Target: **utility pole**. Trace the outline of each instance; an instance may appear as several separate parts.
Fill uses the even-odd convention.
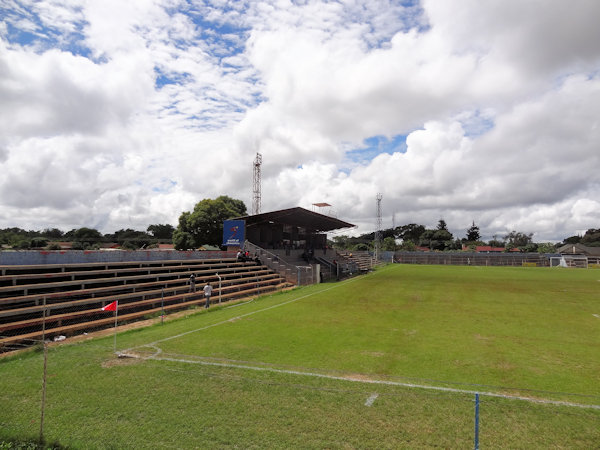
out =
[[[261,206],[261,173],[262,155],[259,153],[257,153],[253,165],[253,196],[252,211],[252,215],[260,214]]]
[[[376,196],[377,220],[377,228],[375,234],[374,251],[375,255],[375,259],[376,263],[379,260],[380,254],[382,230],[382,215],[381,206],[382,194],[378,193]]]

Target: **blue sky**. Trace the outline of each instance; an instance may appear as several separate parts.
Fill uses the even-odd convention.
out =
[[[442,216],[458,238],[475,221],[486,238],[516,230],[534,234],[535,241],[558,240],[600,225],[599,107],[600,103],[600,32],[594,19],[600,16],[600,3],[586,0],[548,2],[542,10],[535,1],[475,2],[471,0],[425,1],[264,1],[168,0],[158,2],[102,0],[0,0],[0,170],[0,227],[18,226],[28,228],[95,226],[106,232],[121,228],[145,229],[150,223],[177,223],[178,216],[202,199],[225,194],[252,204],[252,162],[257,151],[263,155],[263,211],[327,201],[339,216],[359,226],[353,233],[371,232],[375,227],[376,193],[383,193],[384,226],[414,222],[433,227]]]
[[[370,137],[364,140],[364,146],[347,152],[347,156],[352,162],[359,163],[364,163],[369,161],[381,153],[391,154],[398,153],[405,153],[407,149],[406,144],[406,135],[398,135],[391,138],[382,135]]]

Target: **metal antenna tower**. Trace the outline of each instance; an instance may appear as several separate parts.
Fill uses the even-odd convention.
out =
[[[375,260],[377,261],[379,260],[381,243],[382,229],[382,215],[381,206],[382,194],[378,193],[376,196],[377,216],[377,228],[375,234],[375,240],[374,244],[375,250]]]
[[[261,173],[262,155],[258,152],[253,163],[253,196],[252,211],[252,215],[260,214],[261,206]]]

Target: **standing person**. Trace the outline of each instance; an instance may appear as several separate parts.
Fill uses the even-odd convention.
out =
[[[196,291],[195,278],[196,278],[194,273],[192,273],[189,279],[190,289],[189,287],[189,292],[192,293],[192,292],[195,293]]]
[[[212,287],[209,281],[204,287],[203,289],[206,301],[205,304],[205,308],[209,308],[211,293],[212,295]]]

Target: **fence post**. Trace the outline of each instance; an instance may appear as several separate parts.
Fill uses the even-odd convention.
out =
[[[161,324],[165,323],[164,322],[164,288],[165,287],[161,288]]]
[[[475,395],[475,421],[474,442],[474,448],[475,450],[479,450],[479,395],[477,392]]]
[[[222,283],[222,279],[221,277],[217,272],[216,275],[219,279],[219,304],[221,304],[222,296],[221,298]]]
[[[43,302],[43,310],[42,333],[43,357],[42,391],[41,408],[40,424],[39,439],[39,443],[43,445],[44,439],[44,425],[45,413],[46,391],[47,367],[47,357],[48,353],[46,340],[45,335],[46,302],[46,298],[44,295]]]

